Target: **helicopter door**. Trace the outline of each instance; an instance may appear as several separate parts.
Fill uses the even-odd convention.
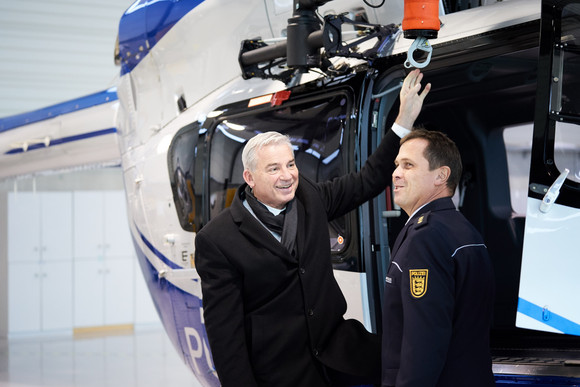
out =
[[[580,1],[543,0],[542,5],[542,23],[538,77],[530,175],[516,323],[518,327],[551,332],[580,335],[580,310],[578,306],[580,294]]]

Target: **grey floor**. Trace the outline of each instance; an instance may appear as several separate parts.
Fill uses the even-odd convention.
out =
[[[189,369],[181,360],[166,335],[161,326],[137,329],[132,333],[91,337],[75,338],[71,335],[45,335],[33,337],[0,338],[0,387],[33,387],[40,386],[71,387],[112,386],[159,387],[180,386],[201,387]]]

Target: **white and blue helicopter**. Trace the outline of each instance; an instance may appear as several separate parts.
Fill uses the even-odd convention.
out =
[[[497,290],[492,337],[494,368],[497,385],[580,386],[580,280],[580,260],[576,240],[580,226],[580,0],[508,0],[484,3],[466,0],[436,0],[437,29],[405,29],[400,26],[409,0],[391,0],[374,6],[367,0],[180,0],[137,0],[121,18],[115,59],[121,69],[117,87],[36,111],[0,119],[0,179],[121,159],[131,233],[143,275],[169,338],[202,385],[219,386],[204,327],[201,288],[193,260],[195,233],[231,202],[233,193],[242,182],[241,152],[245,142],[260,131],[275,130],[291,136],[300,170],[315,180],[327,179],[359,168],[395,119],[401,82],[410,67],[422,67],[426,80],[434,85],[417,123],[446,132],[459,146],[465,170],[454,202],[483,235],[494,263]],[[329,226],[335,275],[348,301],[348,316],[360,319],[371,332],[380,329],[382,288],[391,245],[406,218],[394,204],[388,187],[383,194]]]

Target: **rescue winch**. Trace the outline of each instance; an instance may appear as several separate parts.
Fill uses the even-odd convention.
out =
[[[439,0],[405,0],[404,5],[404,18],[402,24],[403,33],[405,38],[412,39],[416,39],[408,50],[407,59],[404,65],[408,68],[413,67],[418,68],[422,68],[428,65],[431,59],[432,49],[428,39],[436,39],[440,28],[439,13]],[[428,57],[420,63],[415,59],[415,54],[421,54],[420,50]]]

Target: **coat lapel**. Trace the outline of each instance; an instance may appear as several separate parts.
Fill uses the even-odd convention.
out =
[[[408,231],[412,221],[408,221],[398,235],[393,246],[393,251],[392,249],[391,257],[395,256],[402,243],[406,237]]]

